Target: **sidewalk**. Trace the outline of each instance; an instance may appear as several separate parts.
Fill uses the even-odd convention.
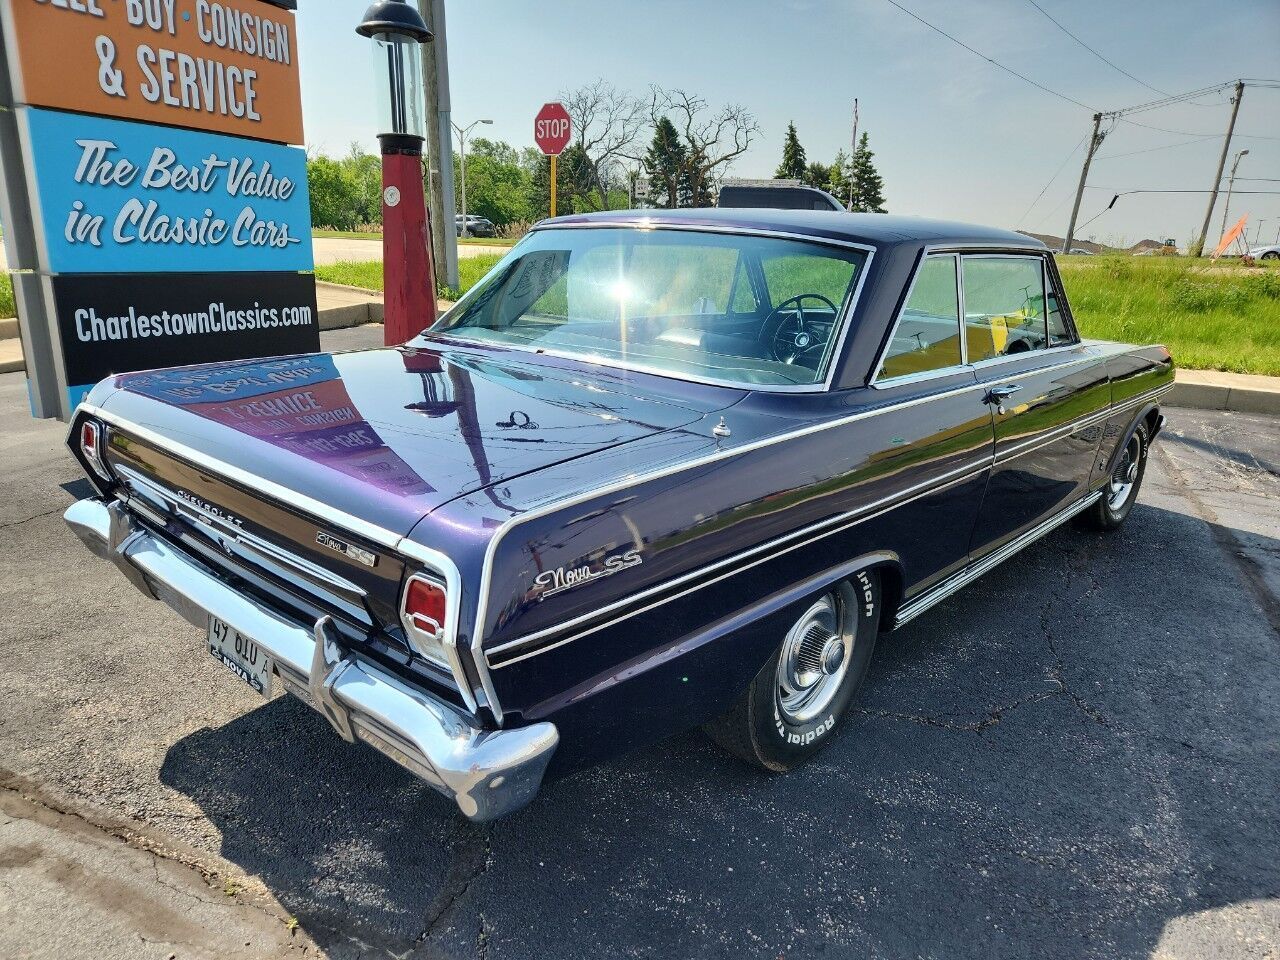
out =
[[[0,774],[0,875],[5,896],[0,897],[0,956],[25,960],[92,958],[99,960],[172,960],[176,958],[243,958],[247,960],[315,956],[321,953],[258,882],[227,864],[140,832],[141,825],[113,821],[109,813],[80,811],[7,774]]]

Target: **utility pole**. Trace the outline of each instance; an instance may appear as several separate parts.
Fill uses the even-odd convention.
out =
[[[490,118],[476,121],[464,128],[452,123],[453,132],[458,136],[460,145],[459,164],[461,196],[461,211],[462,221],[461,236],[466,239],[469,235],[469,224],[467,218],[466,161],[466,143],[468,134],[476,125],[494,123]]]
[[[1228,188],[1224,202],[1224,208],[1221,231],[1221,235],[1225,235],[1230,202],[1237,170],[1242,156],[1249,154],[1248,148],[1238,151],[1234,159],[1228,183]]]
[[[854,157],[857,151],[857,132],[859,116],[858,102],[858,98],[855,97],[853,101],[851,147],[849,175],[849,191],[847,209],[852,210],[854,184],[853,169]]]
[[[1093,118],[1093,128],[1085,158],[1072,210],[1063,244],[1062,253],[1067,254],[1071,251],[1080,206],[1092,159],[1098,148],[1105,138],[1106,134],[1100,130],[1101,113],[1096,113]]]
[[[450,88],[449,83],[444,0],[418,0],[425,16],[428,8],[430,12],[429,25],[435,36],[435,41],[422,47],[423,66],[429,131],[428,146],[427,195],[432,227],[431,235],[435,265],[444,272],[445,286],[455,290],[459,286],[456,232],[454,228],[455,208],[452,149]]]
[[[1242,81],[1237,80],[1229,122],[1212,186],[1211,193],[1198,240],[1197,256],[1203,256],[1210,222],[1218,194],[1239,108],[1243,93],[1244,85]]]

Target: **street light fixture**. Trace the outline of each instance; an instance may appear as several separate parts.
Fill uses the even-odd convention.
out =
[[[1250,152],[1248,149],[1242,149],[1236,154],[1233,162],[1229,179],[1228,188],[1225,199],[1221,235],[1225,236],[1230,202],[1237,169],[1242,157]]]
[[[432,41],[432,34],[416,7],[404,0],[376,0],[367,10],[355,32],[373,41],[375,84],[378,94],[378,136],[382,158],[384,297],[385,304],[384,343],[389,346],[404,343],[436,321],[435,281],[430,249],[421,157],[426,131],[425,91],[418,45]]]
[[[477,125],[481,124],[490,125],[494,122],[490,119],[481,119],[473,122],[464,128],[455,123],[452,124],[453,130],[459,139],[460,147],[460,177],[462,228],[461,237],[466,238],[469,234],[469,226],[467,216],[466,163],[466,141],[468,133]]]

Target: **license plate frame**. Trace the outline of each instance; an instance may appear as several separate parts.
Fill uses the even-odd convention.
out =
[[[255,641],[215,616],[210,614],[207,635],[209,654],[264,699],[270,699],[272,691],[273,663],[266,650]]]

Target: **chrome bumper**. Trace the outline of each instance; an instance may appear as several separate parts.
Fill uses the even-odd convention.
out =
[[[477,728],[451,706],[407,684],[345,650],[331,620],[324,616],[311,628],[280,615],[222,582],[201,564],[137,524],[122,503],[88,499],[75,502],[63,515],[68,525],[95,555],[111,561],[147,596],[166,603],[193,624],[205,630],[211,614],[267,649],[284,687],[324,715],[345,740],[363,740],[456,801],[463,814],[474,820],[489,820],[521,808],[535,796],[559,737],[555,726],[545,722],[508,730],[488,731]]]

